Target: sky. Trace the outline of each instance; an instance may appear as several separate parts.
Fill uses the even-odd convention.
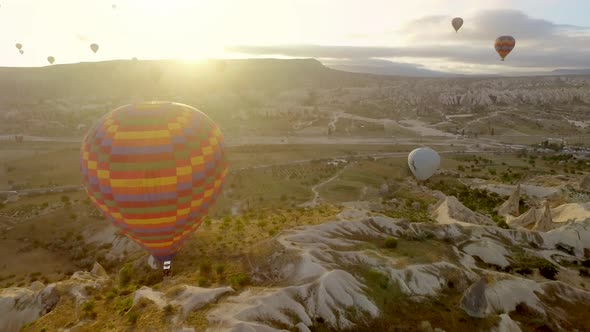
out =
[[[590,68],[590,1],[585,0],[282,0],[0,0],[0,66],[48,66],[46,57],[53,56],[58,64],[119,59],[175,59],[193,61],[209,58],[245,58],[249,57],[316,58],[325,63],[374,64],[392,63],[411,67],[458,73],[507,73],[561,69]],[[513,35],[517,45],[505,62],[501,62],[493,47],[494,39],[501,35]],[[456,34],[449,21],[456,16],[462,17],[466,23]],[[99,51],[95,54],[89,49],[92,42],[100,45]],[[23,44],[24,55],[19,54],[15,43]]]

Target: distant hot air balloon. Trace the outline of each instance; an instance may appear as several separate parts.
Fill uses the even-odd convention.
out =
[[[53,64],[55,60],[56,59],[52,56],[48,56],[50,57],[47,57],[47,61],[51,64]]]
[[[139,59],[137,57],[133,57],[132,59],[133,61],[137,61]]]
[[[20,49],[22,50],[19,50],[19,52],[21,55],[24,54],[24,50]]]
[[[455,29],[457,33],[458,31],[462,26],[464,22],[462,18],[458,17],[452,19],[452,25],[454,29]]]
[[[432,176],[436,171],[440,165],[440,157],[438,153],[430,148],[424,147],[413,150],[408,157],[408,164],[411,170],[415,177],[419,180],[426,180]]]
[[[98,49],[99,49],[99,45],[98,45],[94,43],[90,45],[90,49],[95,53],[97,53]]]
[[[18,43],[15,44],[15,45],[18,50],[21,50],[22,48],[22,44]]]
[[[515,39],[511,36],[501,36],[496,39],[494,47],[497,52],[500,56],[502,61],[504,61],[505,57],[512,51],[515,46]]]
[[[225,156],[223,135],[219,128],[207,115],[187,105],[169,102],[149,102],[123,106],[106,114],[89,130],[81,145],[80,166],[83,183],[90,198],[107,219],[121,229],[122,233],[141,246],[162,262],[168,262],[174,257],[185,241],[199,226],[220,193],[228,170]]]
[[[117,7],[117,5],[116,4],[112,4],[112,9],[116,9]]]

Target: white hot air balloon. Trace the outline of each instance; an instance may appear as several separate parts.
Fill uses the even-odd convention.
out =
[[[437,170],[439,168],[441,159],[438,153],[432,149],[427,147],[424,147],[413,150],[408,157],[408,163],[409,167],[414,175],[417,179],[422,181],[426,180],[432,176]]]

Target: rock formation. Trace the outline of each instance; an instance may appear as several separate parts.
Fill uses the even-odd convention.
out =
[[[454,196],[449,196],[440,200],[433,208],[432,217],[440,223],[444,224],[455,223],[467,223],[479,225],[486,225],[493,226],[497,224],[494,221],[488,217],[473,211],[466,207]]]
[[[521,227],[528,228],[536,224],[539,215],[541,210],[534,207],[531,207],[528,211],[521,215],[517,217],[512,219],[508,219],[507,223],[510,227],[515,228]]]
[[[486,283],[485,278],[481,278],[469,288],[464,294],[461,300],[460,305],[465,312],[472,317],[481,318],[485,317],[487,313],[488,304],[486,296]]]
[[[502,216],[509,216],[507,215],[515,216],[519,216],[520,212],[519,211],[520,198],[521,194],[521,188],[519,183],[510,196],[508,200],[501,205],[498,209],[498,214]]]
[[[537,220],[535,224],[532,229],[532,230],[540,232],[546,232],[554,228],[552,219],[551,210],[549,204],[550,203],[546,201],[545,206],[543,210],[543,212]]]

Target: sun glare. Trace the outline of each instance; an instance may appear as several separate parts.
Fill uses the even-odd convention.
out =
[[[132,19],[137,27],[141,27],[138,35],[141,40],[139,42],[159,54],[166,57],[172,56],[180,60],[195,61],[211,57],[223,57],[224,29],[219,27],[222,21],[223,6],[212,1],[178,0],[174,1],[142,0],[135,0],[129,4],[128,11],[135,15]]]

